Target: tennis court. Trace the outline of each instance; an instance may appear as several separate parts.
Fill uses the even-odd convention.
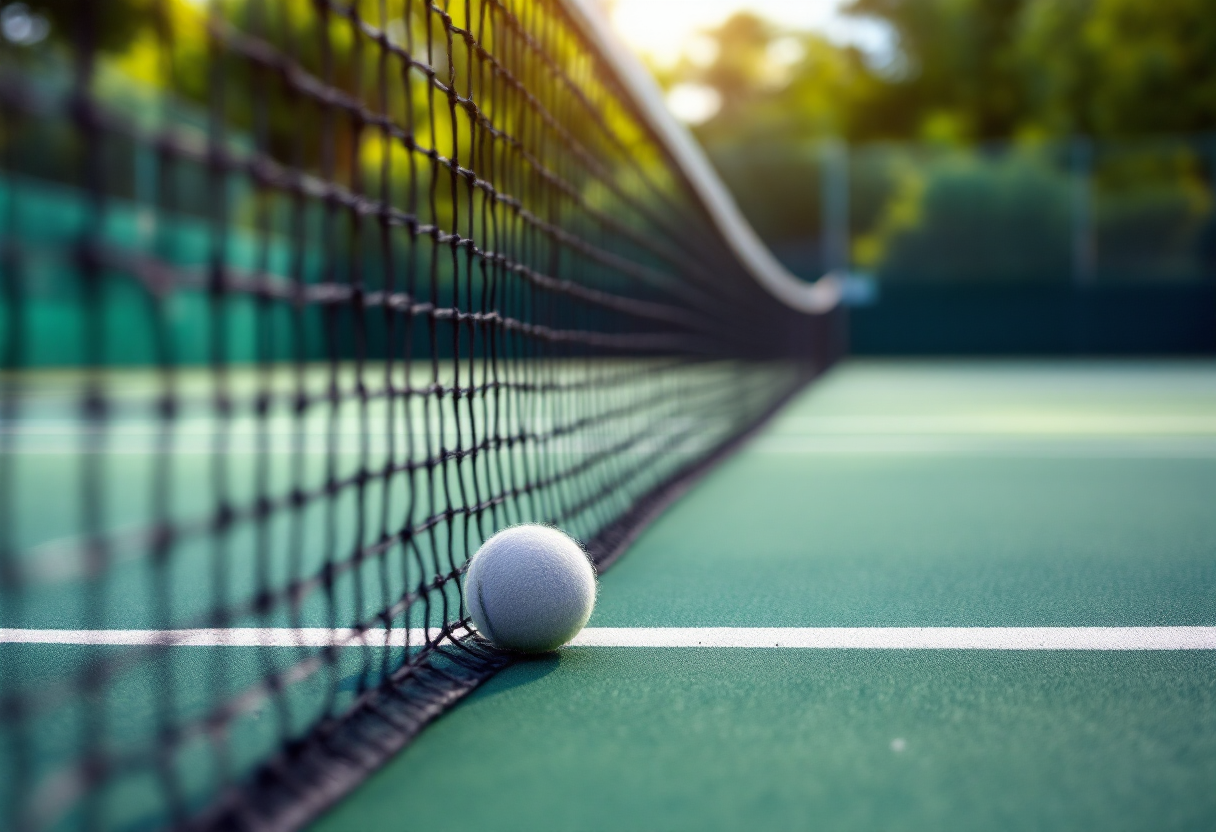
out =
[[[799,395],[765,429],[672,506],[604,577],[592,628],[560,654],[520,660],[502,670],[312,828],[340,830],[380,828],[736,828],[740,825],[931,829],[946,825],[1034,828],[1202,826],[1216,814],[1210,783],[1215,750],[1213,492],[1216,487],[1216,366],[1202,362],[857,362],[846,363]],[[178,643],[159,674],[139,674],[112,692],[105,716],[132,747],[148,741],[165,687],[178,691],[184,710],[205,708],[211,691],[201,684],[219,662],[235,691],[317,647],[290,647],[281,645]],[[34,677],[85,664],[104,647],[8,644],[6,667]],[[386,649],[357,648],[295,696],[320,702],[331,675],[347,698],[368,682]],[[230,746],[234,759],[257,759],[278,742],[275,714],[261,703],[245,714]],[[34,728],[33,765],[51,765],[72,751],[78,724],[60,714]],[[134,576],[105,621],[107,629],[134,633],[150,625]],[[32,623],[65,630],[64,606],[39,599]],[[443,790],[453,773],[476,784],[455,813]],[[133,787],[114,801],[128,812],[156,802]],[[1120,628],[1095,649],[1083,649],[1094,628]],[[1076,644],[1039,648],[1034,639],[1062,636]],[[987,646],[966,641],[976,627],[988,632]],[[172,578],[180,592],[206,574]],[[305,626],[324,627],[326,616],[304,614]],[[197,748],[202,777],[208,749]]]
[[[797,399],[760,435],[664,514],[604,578],[591,628],[1010,628],[1203,627],[1208,650],[1033,649],[1034,637],[1004,636],[1005,649],[815,649],[774,646],[793,631],[774,629],[772,648],[577,646],[505,669],[313,828],[323,831],[373,828],[638,829],[835,828],[839,829],[1042,828],[1204,828],[1216,817],[1215,629],[1212,495],[1216,486],[1216,368],[1211,363],[847,363]],[[452,776],[477,784],[455,808],[443,793]]]
[[[833,143],[814,269],[796,274],[766,246],[644,67],[614,38],[593,0],[126,0],[84,5],[0,0],[0,828],[24,832],[137,830],[674,829],[1208,828],[1216,818],[1216,365],[1207,353],[1185,358],[902,359],[848,356],[850,344],[934,342],[951,314],[889,328],[874,286],[850,261],[883,246],[850,234],[849,153]],[[471,558],[502,529],[539,522],[575,537],[600,577],[591,623],[557,652],[522,656],[474,622]],[[1127,343],[1205,344],[1216,319],[1194,303],[1207,296],[1199,215],[1207,193],[1192,181],[1185,206],[1153,197],[1182,228],[1170,240],[1170,309],[1189,305],[1184,326],[1153,319]],[[1102,320],[1086,285],[1042,284],[1073,311],[1045,317],[1106,337],[1130,302]],[[1199,180],[1201,140],[1170,143],[1170,165],[1127,163]],[[890,185],[911,170],[876,151],[853,170],[880,169],[896,202],[933,190]],[[966,343],[1023,315],[1011,305],[989,319],[955,321]],[[1101,272],[1081,230],[1073,234],[1076,274],[1092,283]],[[1010,162],[992,181],[1020,186],[1023,169]],[[905,269],[933,246],[904,240]],[[1074,170],[1074,219],[1091,213]],[[1030,179],[1059,197],[1047,164]]]

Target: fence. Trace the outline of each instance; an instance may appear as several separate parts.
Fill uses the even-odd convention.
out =
[[[847,148],[838,143],[823,144],[803,168],[815,197],[802,206],[803,226],[818,228],[815,234],[785,235],[774,247],[791,268],[809,277],[825,269],[848,273],[855,352],[1134,353],[1216,352],[1216,134],[1115,141],[1004,142],[966,149],[890,142]]]

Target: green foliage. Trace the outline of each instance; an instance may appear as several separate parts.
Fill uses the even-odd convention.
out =
[[[1027,0],[855,0],[849,8],[852,13],[882,19],[898,34],[899,72],[885,81],[858,120],[870,137],[924,138],[954,140],[970,140],[1010,135],[1026,107],[1017,50],[1018,22]]]
[[[1058,133],[1072,131],[1104,136],[1212,130],[1216,125],[1216,11],[1210,0],[1072,0],[1068,2],[1039,1],[1027,3],[1017,44],[1020,62],[1026,66],[1030,110],[1024,120],[1046,131]]]
[[[1197,260],[1192,255],[1204,218],[1195,208],[1194,200],[1181,187],[1159,184],[1155,187],[1140,189],[1132,193],[1114,195],[1100,203],[1097,223],[1100,249],[1105,256],[1106,268],[1114,278],[1135,279],[1150,270],[1167,279],[1185,279],[1194,277]]]
[[[1216,222],[1212,201],[1212,182],[1207,181],[1201,155],[1184,143],[1160,142],[1115,148],[1100,159],[1094,182],[1096,241],[1100,257],[1098,265],[1101,276],[1108,280],[1136,280],[1150,274],[1157,280],[1191,280],[1203,277],[1203,272],[1216,273],[1216,266],[1204,252],[1206,231]],[[1216,147],[1208,146],[1209,164],[1216,165]]]
[[[880,139],[927,139],[955,144],[1025,135],[1040,137],[1085,133],[1100,137],[1212,130],[1216,125],[1216,16],[1210,0],[1067,0],[852,0],[847,13],[884,22],[896,34],[897,52],[887,67],[873,68],[857,50],[810,35],[788,32],[748,14],[737,15],[709,35],[718,42],[717,58],[706,68],[686,61],[664,79],[671,83],[690,81],[714,86],[724,102],[720,113],[699,131],[708,144],[753,136],[772,144],[830,135],[861,141]],[[780,67],[769,48],[776,40],[796,37],[804,45],[802,60]]]
[[[1070,267],[1069,181],[1051,167],[1021,156],[993,160],[982,155],[948,154],[943,160],[905,165],[892,197],[875,233],[858,241],[860,259],[869,261],[883,282],[1018,282],[1067,279]]]
[[[819,181],[821,162],[814,138],[856,133],[852,120],[875,94],[877,81],[858,50],[839,47],[817,35],[785,33],[751,15],[739,14],[727,21],[715,34],[717,58],[705,67],[686,60],[661,80],[710,85],[718,92],[722,103],[717,115],[694,130],[745,212],[770,243],[803,239],[807,229],[817,224],[820,210]],[[772,46],[779,42],[799,57],[792,62],[775,60]]]
[[[712,34],[717,46],[715,59],[706,67],[686,60],[663,78],[670,83],[689,82],[713,86],[723,101],[718,114],[697,131],[706,144],[729,143],[746,139],[773,139],[780,141],[788,137],[851,135],[856,131],[850,119],[863,110],[875,93],[877,80],[857,49],[840,47],[821,37],[804,33],[785,33],[749,14],[737,14]],[[778,42],[791,47],[802,56],[791,63],[775,59],[771,47]]]
[[[759,154],[746,142],[729,143],[712,146],[711,160],[726,180],[732,184],[733,195],[746,216],[774,242],[805,238],[807,228],[816,228],[820,217],[819,164],[813,147],[781,146],[771,153]]]
[[[1101,147],[1093,169],[1081,177],[1070,169],[1068,146],[1006,147],[1002,152],[882,145],[858,151],[853,162],[858,198],[855,209],[854,263],[888,283],[1026,283],[1075,280],[1077,245],[1092,246],[1089,277],[1102,283],[1199,281],[1212,271],[1212,199],[1209,187],[1196,178],[1196,156],[1184,142],[1118,147]]]
[[[44,18],[49,22],[48,39],[53,42],[79,44],[84,43],[101,52],[114,53],[124,50],[143,32],[156,26],[159,8],[156,0],[24,0],[31,12]]]
[[[1206,0],[851,0],[846,13],[883,22],[895,33],[896,52],[884,66],[850,48],[741,13],[708,35],[717,42],[716,57],[705,66],[687,59],[663,77],[663,82],[710,85],[722,99],[719,113],[694,129],[746,213],[769,244],[788,245],[818,233],[820,164],[814,149],[825,138],[843,138],[856,146],[893,141],[960,150],[956,157],[913,158],[908,151],[878,150],[851,170],[851,223],[859,233],[853,257],[888,280],[997,280],[1061,278],[1072,269],[1067,160],[1027,162],[1038,148],[1081,134],[1109,147],[1113,140],[1216,131],[1216,7]],[[1181,147],[1103,163],[1095,181],[1094,234],[1107,274],[1193,275],[1202,268],[1197,250],[1215,250],[1216,220],[1211,218],[1216,148]],[[1006,161],[962,154],[960,149],[1009,142],[1022,150]],[[794,62],[780,62],[772,47],[793,38],[802,53]]]

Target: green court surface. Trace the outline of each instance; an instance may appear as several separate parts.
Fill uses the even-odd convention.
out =
[[[314,826],[315,832],[383,830],[885,829],[1210,829],[1216,826],[1216,659],[1214,651],[1018,651],[578,647],[512,666],[426,730],[414,744]],[[603,578],[592,627],[987,627],[1216,625],[1216,363],[1031,363],[853,362],[839,368],[796,400],[764,431],[667,511]]]
[[[228,783],[245,781],[264,762],[328,717],[343,713],[462,613],[458,579],[465,554],[500,527],[541,516],[559,517],[570,534],[589,539],[605,520],[740,431],[781,394],[800,384],[795,366],[641,359],[631,361],[499,360],[495,378],[518,389],[504,403],[493,396],[432,398],[417,391],[487,382],[487,362],[242,367],[224,374],[222,385],[233,403],[222,418],[215,410],[216,381],[210,369],[174,373],[175,417],[167,422],[158,406],[162,373],[134,368],[106,372],[109,413],[101,424],[79,418],[84,372],[36,370],[20,377],[20,418],[4,426],[4,472],[11,483],[3,533],[18,554],[3,565],[21,574],[17,594],[0,585],[0,693],[14,729],[0,733],[0,818],[20,803],[30,829],[161,829],[177,806],[196,811]],[[431,524],[405,541],[385,530],[412,528],[467,505],[471,495],[505,494],[524,487],[528,499],[498,501],[465,522]],[[111,782],[91,791],[88,767],[79,761],[99,748],[118,762]],[[483,443],[488,435],[544,437],[496,455],[450,452]],[[576,428],[583,383],[610,394],[613,403]],[[612,478],[612,493],[590,501],[578,470]],[[562,473],[575,483],[550,496],[535,485]],[[413,395],[379,396],[391,369],[394,383],[407,384]],[[240,642],[233,633],[277,631],[279,641]],[[325,405],[296,409],[296,393]],[[214,634],[187,643],[175,639],[200,632]],[[321,643],[307,639],[308,629],[325,631]],[[370,626],[369,642],[350,627]],[[388,616],[394,640],[382,641]],[[426,465],[446,452],[448,464]],[[219,502],[229,507],[217,525]],[[370,387],[366,400],[351,391]]]

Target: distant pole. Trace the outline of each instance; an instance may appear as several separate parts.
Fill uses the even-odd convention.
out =
[[[1074,284],[1081,288],[1091,286],[1096,278],[1096,255],[1093,228],[1093,144],[1091,138],[1078,136],[1072,139],[1069,150],[1071,192],[1072,234],[1072,275]]]
[[[839,139],[828,139],[821,144],[821,216],[822,268],[824,273],[836,272],[840,277],[847,273],[850,265],[849,250],[849,156],[847,144]]]

